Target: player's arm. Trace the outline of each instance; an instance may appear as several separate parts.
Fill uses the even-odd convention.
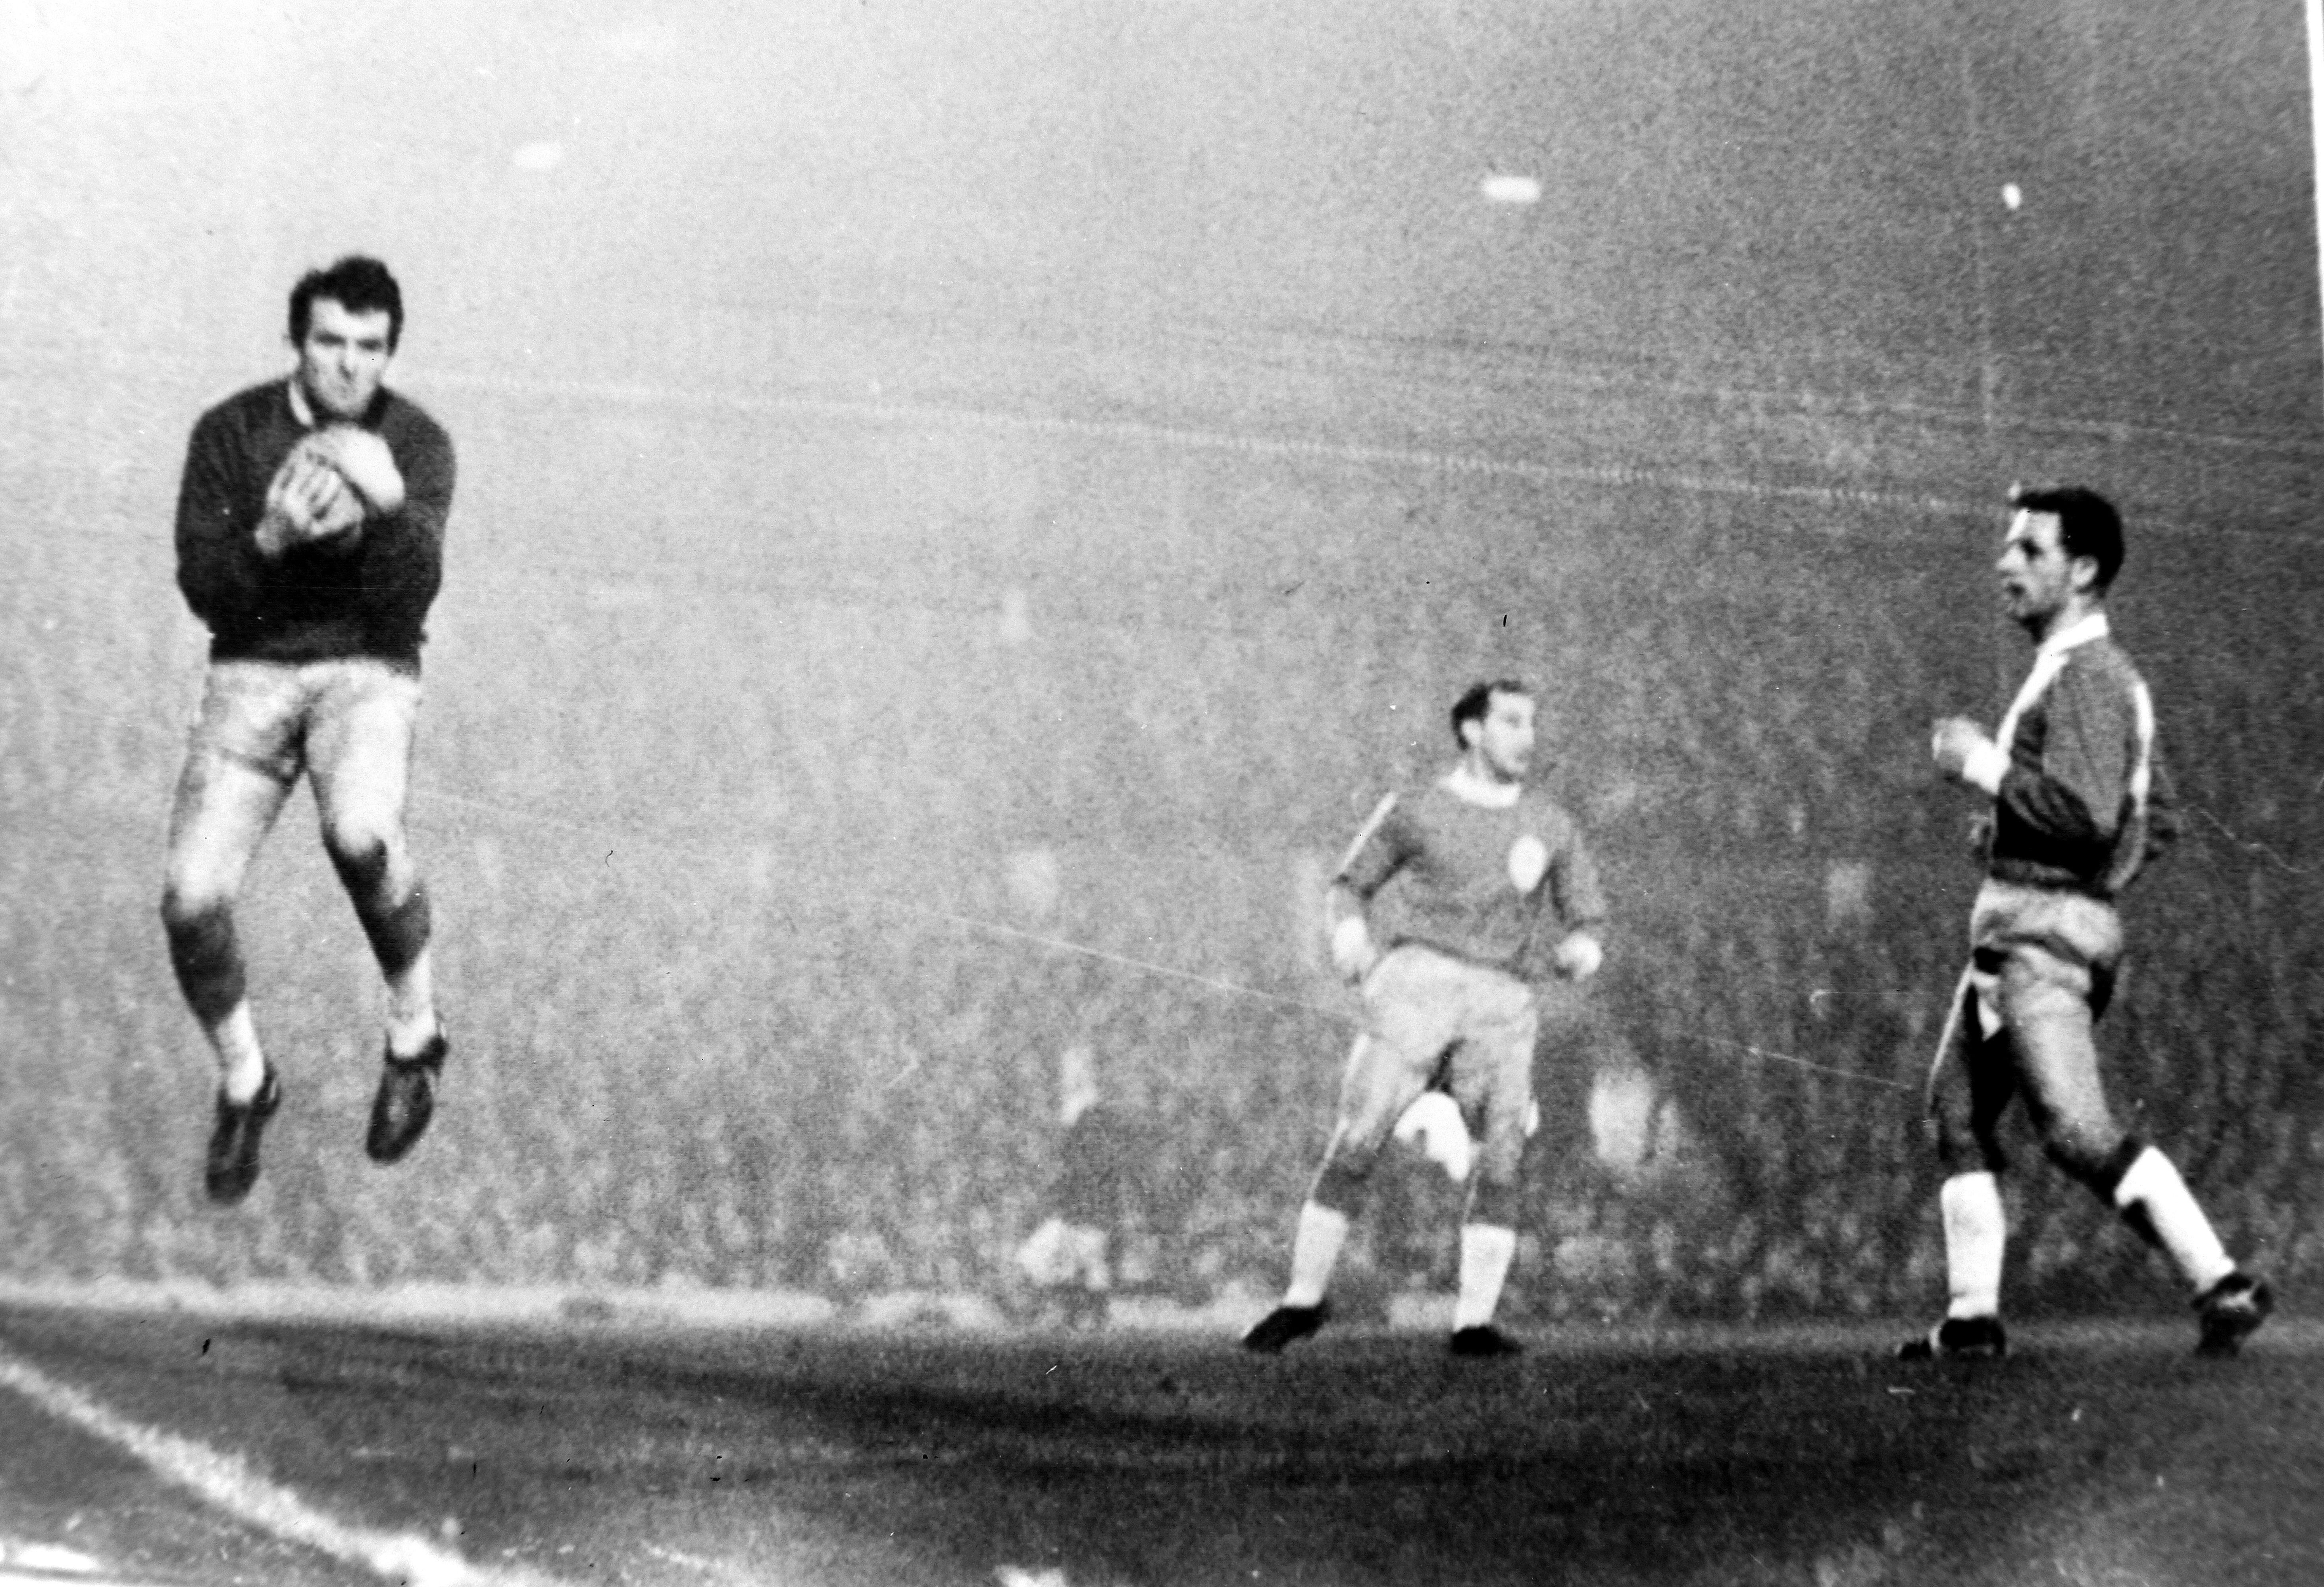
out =
[[[1336,880],[1325,889],[1324,910],[1333,965],[1341,976],[1350,982],[1360,981],[1377,960],[1379,953],[1371,937],[1361,898],[1348,885]]]
[[[1355,838],[1326,890],[1324,901],[1325,918],[1333,967],[1348,981],[1360,981],[1379,957],[1369,927],[1365,907],[1369,900],[1409,860],[1415,839],[1396,794],[1385,796]]]
[[[2159,753],[2152,757],[2152,772],[2147,807],[2147,824],[2142,864],[2154,861],[2174,846],[2181,833],[2182,819],[2174,784]]]
[[[239,500],[240,440],[224,416],[213,412],[198,422],[190,436],[176,509],[174,530],[178,583],[191,611],[215,632],[230,624],[254,603],[264,573],[263,555]]]
[[[449,437],[429,419],[417,416],[385,437],[403,491],[400,505],[366,523],[360,581],[368,599],[379,605],[381,617],[392,624],[416,628],[441,586],[443,546],[456,482],[456,462]]]
[[[2128,692],[2116,689],[2089,669],[2069,665],[2052,685],[2043,702],[2048,724],[2039,752],[2021,752],[2018,743],[2002,747],[1959,719],[1939,723],[1932,748],[1940,771],[1994,798],[1996,823],[2031,836],[2048,847],[2083,849],[2110,843],[2118,830],[2135,738],[2135,707]]]
[[[1932,732],[1932,758],[1940,774],[1951,780],[1995,794],[2010,765],[2007,747],[1997,744],[1980,724],[1966,717],[1950,717],[1934,722]]]
[[[2032,831],[2070,844],[2110,845],[2120,830],[2136,746],[2135,704],[2128,690],[2112,686],[2094,670],[2069,664],[2052,688],[2048,701],[2048,724],[2038,762],[2014,756],[1997,792],[1997,816]]]
[[[1552,949],[1552,964],[1558,974],[1567,979],[1582,982],[1597,973],[1603,961],[1603,934],[1608,911],[1598,873],[1578,829],[1568,823],[1564,839],[1554,849],[1548,874],[1552,904],[1565,933]]]

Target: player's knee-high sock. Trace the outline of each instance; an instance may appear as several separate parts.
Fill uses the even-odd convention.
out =
[[[220,1065],[222,1090],[228,1100],[237,1105],[246,1104],[255,1097],[264,1081],[266,1065],[248,1002],[239,1002],[222,1018],[205,1029]]]
[[[2150,1145],[2140,1151],[2114,1189],[2114,1201],[2127,1224],[2168,1253],[2184,1279],[2199,1295],[2236,1270],[2170,1159]]]
[[[1997,1316],[2006,1238],[2006,1216],[1996,1177],[1987,1170],[1949,1177],[1941,1190],[1949,1285],[1949,1317],[1988,1317]]]
[[[438,1032],[439,1023],[436,1010],[432,972],[432,951],[424,945],[401,971],[388,976],[389,1005],[387,1039],[390,1050],[401,1058],[417,1057]]]
[[[1290,1281],[1283,1301],[1286,1306],[1307,1307],[1318,1305],[1323,1297],[1351,1222],[1345,1213],[1310,1199],[1302,1206],[1295,1235]]]
[[[1493,1318],[1517,1246],[1516,1229],[1490,1224],[1463,1223],[1460,1232],[1459,1288],[1453,1319],[1454,1329],[1485,1326]]]

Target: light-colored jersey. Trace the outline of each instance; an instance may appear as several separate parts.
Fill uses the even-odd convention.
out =
[[[1413,942],[1534,982],[1551,977],[1550,952],[1569,932],[1601,924],[1607,911],[1595,869],[1573,820],[1548,796],[1524,786],[1506,806],[1484,803],[1458,771],[1428,784],[1390,794],[1368,821],[1333,878],[1365,902],[1368,925],[1381,949]]]

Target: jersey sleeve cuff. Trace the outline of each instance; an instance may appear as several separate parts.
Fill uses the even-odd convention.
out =
[[[1965,781],[1992,796],[1997,796],[2011,763],[2008,752],[1997,744],[1988,741],[1979,746],[1969,755],[1964,764],[1962,775]]]

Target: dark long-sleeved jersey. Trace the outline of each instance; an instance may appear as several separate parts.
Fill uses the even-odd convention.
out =
[[[192,429],[175,518],[179,583],[192,611],[211,629],[213,660],[258,659],[290,663],[364,656],[416,668],[424,638],[424,619],[440,584],[442,547],[456,480],[449,436],[427,413],[399,395],[383,389],[360,423],[384,441],[404,482],[405,500],[397,512],[368,518],[351,542],[297,546],[275,559],[262,555],[255,539],[271,480],[309,427],[293,402],[290,381],[276,380],[239,392],[205,413]]]
[[[1997,880],[2113,897],[2170,844],[2177,827],[2156,751],[2152,701],[2137,671],[2099,619],[2060,638],[2066,641],[2037,656],[2034,671],[2005,724],[2008,767],[1996,789],[1987,872]]]
[[[1549,797],[1526,787],[1507,804],[1480,803],[1457,773],[1423,787],[1390,796],[1360,836],[1334,879],[1366,902],[1374,938],[1384,948],[1411,941],[1537,983],[1553,977],[1549,953],[1570,931],[1600,926],[1607,913],[1596,871],[1574,821]]]

